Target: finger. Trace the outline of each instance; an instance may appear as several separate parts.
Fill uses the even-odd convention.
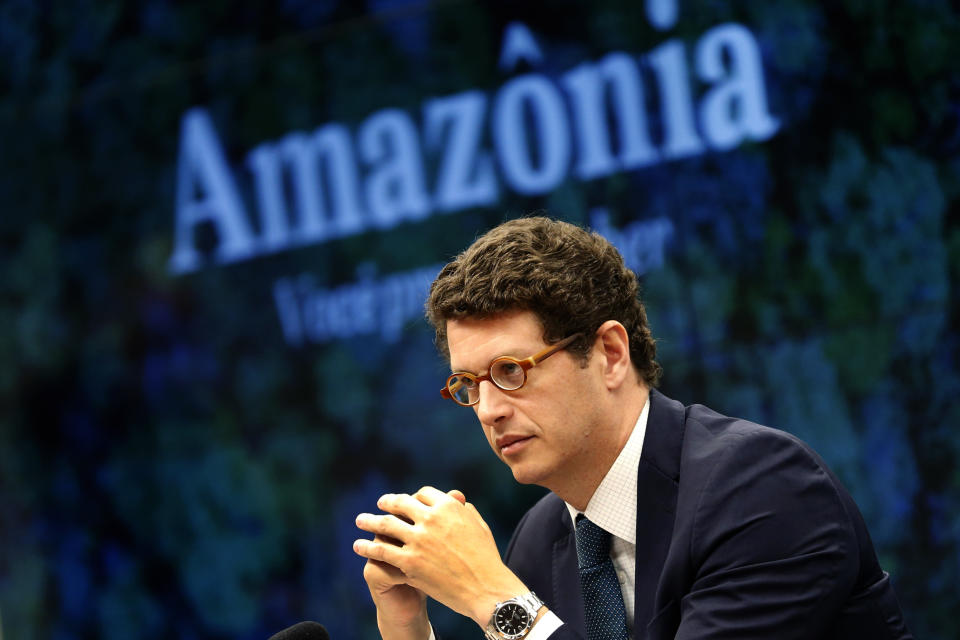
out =
[[[425,486],[416,492],[415,497],[422,503],[428,506],[433,506],[439,502],[443,501],[450,497],[446,494],[433,487]]]
[[[353,550],[356,554],[371,560],[383,562],[393,566],[402,571],[401,565],[404,558],[402,548],[376,540],[359,539],[354,541],[353,546]]]
[[[380,509],[396,516],[404,518],[411,523],[420,521],[425,514],[426,510],[423,502],[407,494],[385,494],[378,500],[377,505]]]
[[[405,542],[410,533],[411,527],[412,526],[392,515],[375,515],[367,513],[361,513],[356,518],[356,526],[361,529],[368,532],[392,538],[401,542]]]
[[[404,573],[394,566],[384,562],[375,560],[368,560],[363,571],[363,576],[366,582],[372,586],[391,586],[401,584],[405,584],[407,579]]]
[[[454,489],[447,492],[447,496],[448,495],[458,501],[462,504],[466,504],[466,497],[460,490]]]
[[[380,542],[387,544],[391,544],[398,547],[403,546],[403,542],[397,539],[388,536],[377,534],[374,538],[375,541]]]
[[[471,513],[476,518],[486,531],[490,532],[491,531],[489,527],[479,512],[476,508],[472,503],[466,503],[466,507]]]

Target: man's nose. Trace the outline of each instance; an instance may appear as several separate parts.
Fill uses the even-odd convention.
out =
[[[478,419],[484,424],[494,424],[508,417],[512,411],[512,405],[508,397],[508,393],[499,388],[490,381],[484,381],[479,384],[478,392],[479,398],[476,407]]]

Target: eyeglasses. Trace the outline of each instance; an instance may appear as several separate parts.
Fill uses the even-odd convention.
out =
[[[576,333],[545,349],[525,359],[518,359],[508,356],[500,356],[492,361],[486,373],[479,376],[466,372],[455,372],[448,377],[445,387],[441,389],[441,396],[452,400],[461,406],[473,406],[479,401],[479,383],[488,380],[503,391],[514,391],[520,389],[527,381],[527,371],[539,364],[550,356],[565,348],[578,338],[582,337],[584,333]]]

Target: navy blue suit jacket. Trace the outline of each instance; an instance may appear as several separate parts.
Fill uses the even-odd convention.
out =
[[[722,416],[698,404],[687,408],[653,390],[638,475],[634,640],[775,639],[827,639],[902,640],[910,638],[888,576],[879,567],[865,524],[851,497],[814,451],[791,435],[745,421]],[[573,527],[563,501],[549,493],[526,514],[515,530],[504,561],[566,623],[552,635],[552,640],[585,638]]]

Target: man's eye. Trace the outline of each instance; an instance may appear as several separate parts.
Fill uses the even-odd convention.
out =
[[[499,365],[500,372],[501,374],[509,376],[518,374],[521,370],[521,368],[518,364],[511,362],[504,362]]]
[[[505,389],[515,389],[522,385],[524,380],[524,370],[518,363],[508,360],[503,360],[496,363],[491,371],[491,376],[498,386]]]

